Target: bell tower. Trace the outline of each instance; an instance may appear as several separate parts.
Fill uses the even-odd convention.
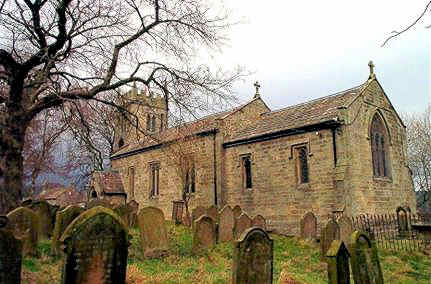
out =
[[[134,87],[123,95],[123,106],[127,111],[124,116],[120,114],[115,131],[115,149],[118,149],[128,144],[137,142],[147,135],[156,135],[165,130],[168,126],[168,106],[164,96],[153,93],[147,89],[139,90],[134,83]]]

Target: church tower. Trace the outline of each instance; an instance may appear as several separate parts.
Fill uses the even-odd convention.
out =
[[[166,129],[168,125],[168,106],[164,96],[155,94],[147,90],[138,90],[135,83],[131,90],[123,95],[123,107],[129,112],[124,114],[129,118],[127,120],[122,114],[118,119],[117,126],[115,130],[115,145],[114,149],[116,150],[128,144],[137,142],[147,135],[149,136],[158,134]]]

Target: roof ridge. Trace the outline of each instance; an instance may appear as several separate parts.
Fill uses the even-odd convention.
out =
[[[296,104],[292,105],[276,110],[275,110],[268,112],[262,114],[264,115],[268,115],[276,113],[292,108],[308,104],[321,100],[328,98],[346,94],[350,91],[361,88],[365,83],[364,83],[354,87],[331,94],[323,97],[316,98],[311,100]]]

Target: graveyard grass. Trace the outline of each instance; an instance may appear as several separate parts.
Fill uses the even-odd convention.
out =
[[[126,283],[230,283],[233,247],[231,243],[218,244],[211,250],[199,256],[192,255],[192,234],[190,229],[183,226],[175,226],[171,222],[167,222],[169,241],[169,256],[159,259],[141,260],[141,253],[139,247],[139,232],[135,228],[130,231],[133,237],[129,251]],[[326,263],[320,262],[319,246],[309,241],[275,235],[270,235],[274,242],[274,283],[288,283],[292,284],[307,283],[327,283]],[[421,252],[401,252],[389,250],[379,250],[379,255],[382,267],[385,283],[430,283],[431,275],[431,257]],[[23,258],[22,283],[39,283],[44,284],[60,283],[61,275],[62,261],[61,257],[51,257],[50,252],[50,241],[44,239],[38,245],[39,258]]]

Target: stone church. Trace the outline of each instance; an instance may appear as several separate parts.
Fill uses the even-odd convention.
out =
[[[303,103],[276,110],[270,110],[259,93],[259,85],[255,84],[256,92],[253,98],[246,104],[187,123],[182,127],[167,127],[167,105],[162,97],[140,93],[134,87],[128,94],[132,101],[145,102],[129,106],[129,110],[139,117],[140,124],[145,126],[149,135],[143,138],[122,123],[118,128],[119,135],[118,148],[111,158],[112,169],[118,172],[123,182],[128,201],[134,199],[142,206],[153,206],[161,208],[166,216],[171,216],[173,201],[181,199],[183,187],[190,196],[190,207],[215,205],[221,208],[227,204],[232,206],[239,205],[250,216],[261,214],[266,218],[269,228],[288,234],[297,234],[299,230],[299,221],[305,213],[311,211],[317,216],[319,225],[326,220],[330,214],[341,213],[351,216],[363,213],[384,213],[393,212],[400,206],[416,211],[416,203],[410,171],[406,165],[406,144],[405,127],[374,73],[372,62],[369,63],[370,74],[368,79],[361,85],[333,94]],[[192,164],[188,171],[183,169],[186,164]]]

